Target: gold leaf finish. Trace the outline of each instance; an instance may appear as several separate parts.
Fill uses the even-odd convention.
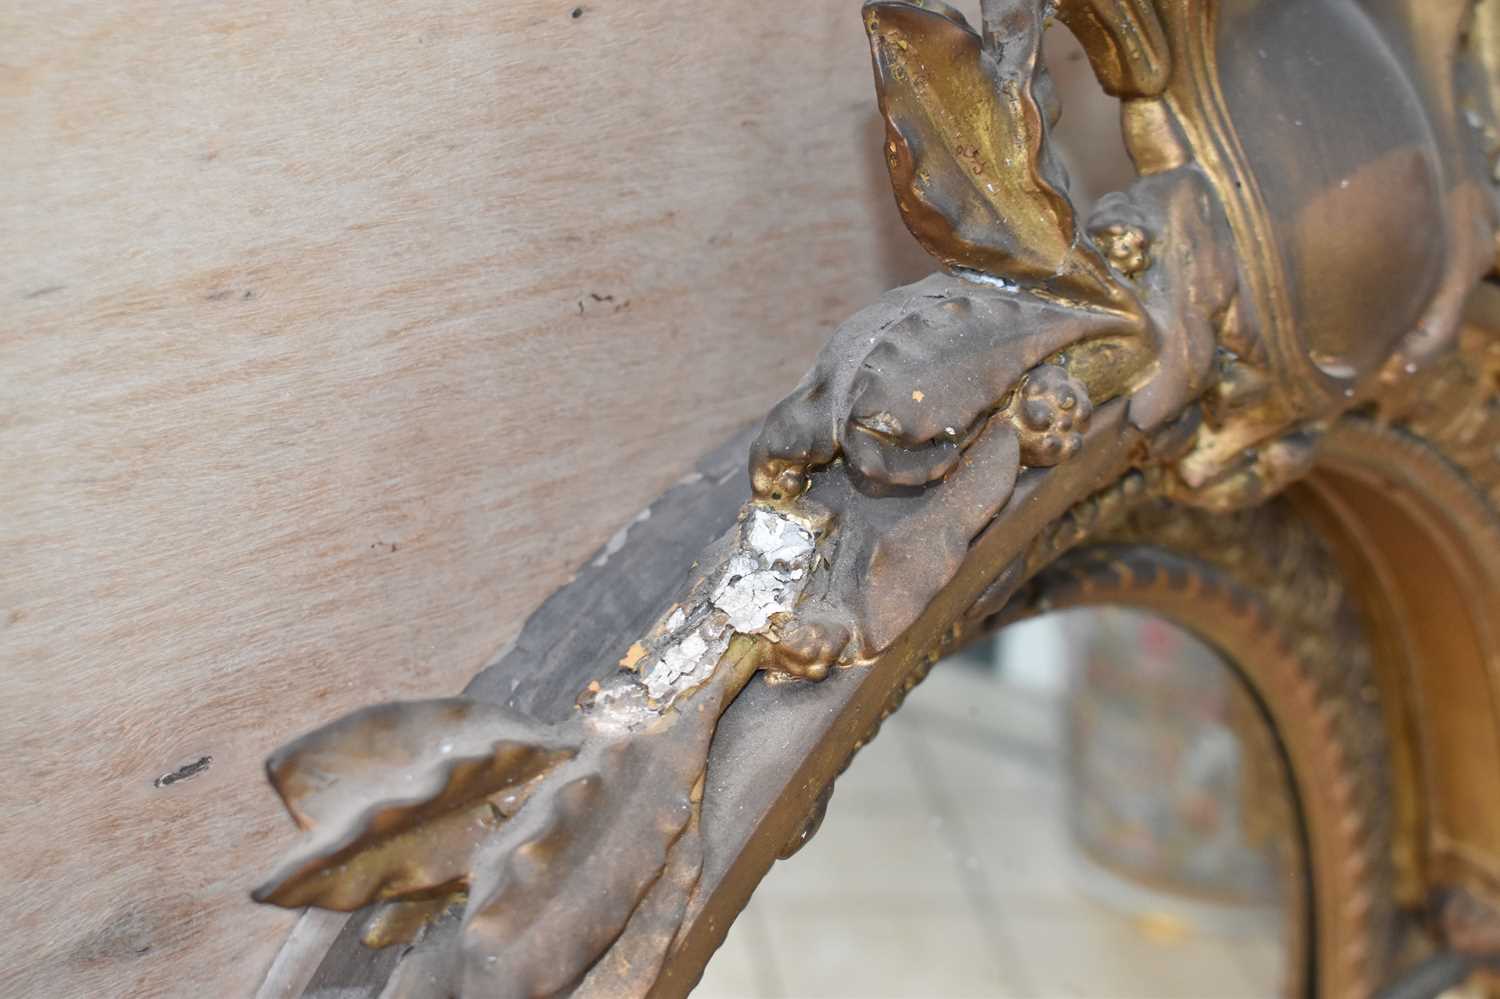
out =
[[[1103,89],[1111,95],[1122,98],[1155,97],[1165,89],[1169,78],[1171,63],[1165,29],[1150,0],[1066,0],[1058,5],[1057,16],[1079,40]]]
[[[996,53],[956,10],[944,4],[875,0],[863,8],[882,113],[886,123],[886,157],[903,220],[924,248],[948,268],[965,269],[1037,286],[1102,307],[1129,309],[1129,298],[1112,279],[1097,253],[1080,238],[1062,174],[1046,147],[1047,120],[1035,90],[1041,12],[1035,12]]]

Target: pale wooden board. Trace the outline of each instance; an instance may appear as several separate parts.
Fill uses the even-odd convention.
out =
[[[295,916],[249,904],[246,893],[294,836],[259,772],[263,754],[287,738],[371,699],[456,692],[579,563],[710,448],[792,386],[833,324],[887,286],[920,275],[923,265],[889,204],[858,4],[649,4],[588,0],[575,20],[571,2],[78,3],[18,0],[0,10],[0,249],[0,750],[11,771],[0,794],[0,995],[236,995],[254,991]],[[152,780],[205,755],[207,771],[165,789]]]

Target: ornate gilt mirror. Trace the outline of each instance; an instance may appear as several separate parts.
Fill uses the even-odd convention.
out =
[[[1024,619],[1090,607],[1150,614],[1213,653],[1227,748],[1268,806],[1244,812],[1267,850],[1233,855],[1276,884],[1277,989],[1303,997],[1434,996],[1500,957],[1500,289],[1495,288],[1498,10],[1491,0],[985,0],[976,26],[940,0],[870,0],[862,7],[896,206],[938,273],[884,295],[837,328],[811,371],[760,423],[718,449],[532,615],[516,643],[455,697],[372,705],[275,751],[266,770],[303,837],[254,896],[273,905],[355,912],[302,985],[364,996],[666,996],[687,994],[772,865],[812,838],[842,772],[934,666]],[[1101,90],[1116,100],[1135,179],[1079,215],[1049,136],[1061,110],[1041,49],[1044,30],[1075,35]],[[1108,767],[1075,775],[1075,833],[1106,856]]]

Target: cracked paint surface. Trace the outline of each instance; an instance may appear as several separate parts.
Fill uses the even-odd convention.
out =
[[[709,678],[735,634],[765,634],[779,615],[791,614],[806,584],[816,549],[814,533],[793,519],[775,511],[755,507],[741,523],[737,546],[711,578],[706,597],[691,605],[675,607],[666,617],[659,637],[647,643],[646,653],[632,663],[633,671],[623,673],[596,695],[589,711],[591,722],[605,728],[637,728],[664,713],[676,699]]]

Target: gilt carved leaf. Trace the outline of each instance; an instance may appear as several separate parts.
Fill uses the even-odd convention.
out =
[[[379,899],[456,885],[466,878],[467,858],[474,846],[497,828],[508,811],[506,793],[516,797],[528,782],[576,753],[580,736],[571,728],[545,726],[499,706],[460,697],[379,705],[364,709],[289,744],[266,761],[269,778],[299,826],[310,832],[302,845],[256,893],[256,899],[294,906],[313,904],[347,911]]]
[[[1043,157],[1046,121],[1033,89],[1034,57],[1018,52],[997,59],[959,12],[941,3],[877,0],[864,7],[865,24],[871,45],[880,104],[887,126],[886,156],[903,219],[921,244],[945,265],[1019,279],[1046,280],[1067,271],[1075,237],[1075,219],[1059,174]]]

